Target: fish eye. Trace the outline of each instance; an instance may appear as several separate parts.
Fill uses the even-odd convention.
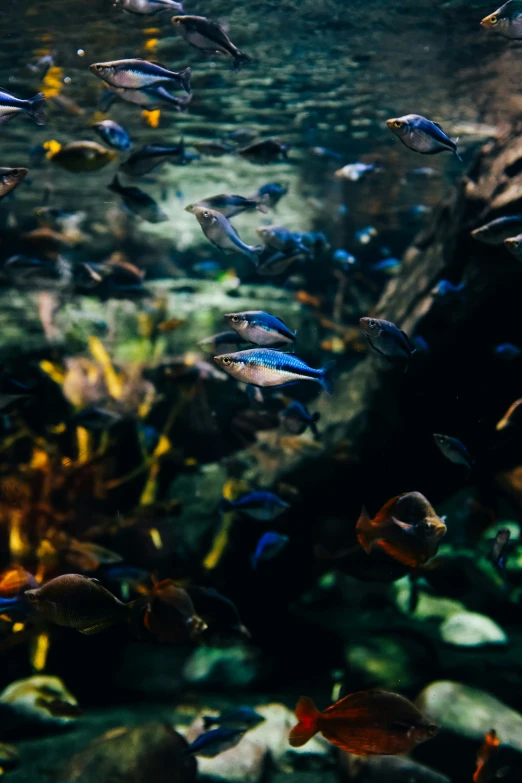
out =
[[[101,65],[97,64],[96,63],[95,68],[98,71],[102,71],[103,69]]]
[[[399,128],[401,128],[403,124],[402,121],[398,120],[395,120],[394,123],[394,127]]]
[[[174,17],[172,21],[173,21],[174,25],[175,25],[179,26],[181,22],[181,19],[178,17]]]
[[[204,211],[203,213],[203,217],[205,218],[209,218],[210,217],[210,213],[208,211]]]
[[[491,15],[489,18],[489,22],[492,26],[493,25],[497,24],[498,20],[498,17],[495,15]]]
[[[233,323],[238,323],[240,320],[239,316],[235,315],[231,317],[232,324]]]
[[[375,328],[377,324],[375,320],[371,319],[368,321],[368,325],[370,329],[374,329]]]
[[[227,356],[226,356],[222,358],[222,364],[225,366],[229,366],[232,362],[231,358]]]
[[[28,592],[24,594],[26,595],[25,596],[30,602],[35,603],[36,603],[37,599],[37,597],[34,593]]]

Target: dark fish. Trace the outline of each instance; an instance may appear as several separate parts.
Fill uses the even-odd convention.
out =
[[[253,143],[238,150],[240,155],[250,162],[264,165],[277,162],[282,158],[287,161],[289,146],[276,139],[265,139]]]
[[[28,172],[28,169],[19,167],[19,168],[0,167],[0,199],[4,197],[13,191],[25,178]]]
[[[501,358],[510,361],[515,359],[519,357],[522,353],[521,349],[517,346],[513,344],[509,343],[500,344],[494,348],[494,353]]]
[[[268,313],[261,311],[244,311],[244,312],[224,314],[224,319],[227,323],[230,326],[248,342],[251,342],[257,345],[270,346],[284,344],[294,344],[296,336],[280,319]]]
[[[318,436],[318,432],[316,424],[320,418],[320,413],[310,414],[305,406],[301,403],[294,400],[284,409],[279,414],[279,420],[286,431],[295,435],[300,435],[304,433],[309,426],[316,439]]]
[[[284,273],[297,261],[304,261],[309,257],[307,252],[300,250],[287,253],[283,252],[276,252],[267,257],[263,256],[260,260],[259,266],[256,270],[257,274],[263,276],[276,276]]]
[[[184,142],[182,141],[177,145],[169,147],[158,145],[146,145],[130,155],[129,159],[120,165],[120,170],[130,176],[139,177],[149,173],[158,167],[166,163],[173,165],[185,165],[199,158],[197,156],[186,152]]]
[[[468,451],[465,445],[459,440],[450,436],[442,434],[434,434],[433,437],[436,444],[443,455],[450,461],[456,464],[464,465],[469,470],[471,470],[472,462]]]
[[[214,354],[221,350],[226,352],[230,349],[232,351],[236,350],[240,346],[248,343],[249,341],[244,339],[241,335],[234,331],[222,332],[203,339],[198,342],[198,345],[210,353]]]
[[[423,717],[417,708],[405,698],[397,694],[381,690],[370,690],[355,693],[344,697],[323,712],[318,711],[311,699],[307,697],[300,697],[296,709],[297,725],[290,731],[289,742],[292,747],[300,747],[307,743],[316,733],[321,732],[326,739],[342,749],[357,755],[394,755],[408,753],[418,744],[435,736],[439,728]]]
[[[156,14],[162,11],[169,11],[177,13],[183,13],[183,5],[173,0],[109,0],[115,8],[121,9],[127,12],[138,15],[151,15]]]
[[[83,571],[93,571],[98,569],[102,565],[107,565],[121,562],[123,558],[118,554],[95,543],[80,541],[74,538],[70,538],[62,544],[58,543],[56,547],[59,552],[63,552],[66,560],[73,568],[77,568]]]
[[[54,64],[54,53],[50,53],[41,57],[34,63],[30,63],[26,66],[31,72],[37,75],[40,80],[44,79],[46,75],[50,69]]]
[[[347,769],[349,783],[452,783],[451,779],[445,775],[410,758],[399,756],[368,756],[364,757],[341,753],[340,756],[341,770]],[[345,776],[341,774],[341,780],[345,781]]]
[[[192,599],[198,615],[203,618],[210,628],[204,634],[214,640],[219,637],[232,635],[236,637],[251,638],[248,630],[243,624],[236,606],[231,600],[224,596],[215,589],[197,586],[187,586],[186,591]]]
[[[192,145],[200,154],[212,157],[220,157],[227,154],[232,154],[235,152],[235,148],[222,142],[200,141],[202,142],[194,142]]]
[[[522,39],[522,4],[521,0],[510,0],[495,11],[495,12],[482,19],[481,24],[484,28],[494,31],[506,38],[511,39]]]
[[[207,627],[206,623],[197,615],[192,600],[186,591],[179,587],[169,578],[156,584],[148,601],[144,617],[144,624],[147,630],[162,643],[177,644],[196,639]]]
[[[193,212],[194,207],[205,207],[222,213],[228,220],[244,212],[257,210],[263,213],[267,213],[268,209],[265,197],[255,198],[248,198],[236,195],[220,194],[199,201],[184,208],[187,212]]]
[[[54,717],[69,718],[80,717],[84,715],[84,711],[77,705],[60,699],[53,699],[49,700],[48,698],[38,697],[35,702],[35,706],[45,709],[48,713]]]
[[[494,540],[491,555],[491,560],[496,567],[505,575],[510,537],[510,531],[507,527],[498,531]]]
[[[365,317],[360,319],[360,324],[363,331],[371,348],[382,355],[388,358],[405,358],[409,361],[415,351],[412,347],[407,335],[394,324],[388,321]]]
[[[511,404],[511,405],[503,416],[496,425],[497,431],[500,431],[519,422],[522,418],[522,397]]]
[[[192,212],[196,217],[205,235],[210,242],[223,251],[231,251],[241,253],[246,256],[257,266],[259,257],[263,250],[263,246],[250,246],[243,242],[232,225],[222,213],[203,207],[194,206]]]
[[[224,511],[237,511],[258,521],[272,521],[286,511],[291,506],[286,502],[273,493],[266,491],[256,491],[243,496],[233,501],[225,499],[221,500],[221,509]]]
[[[511,215],[495,219],[473,230],[470,234],[474,239],[486,244],[495,246],[503,244],[505,240],[518,234],[522,231],[522,215]]]
[[[220,727],[209,731],[199,736],[187,749],[185,753],[208,758],[213,758],[225,751],[236,746],[245,734],[245,729],[240,729],[224,727]]]
[[[28,100],[19,99],[4,91],[0,91],[0,124],[8,122],[20,113],[26,113],[36,124],[41,126],[46,124],[46,120],[42,105],[46,101],[44,93],[40,93]]]
[[[232,141],[237,144],[247,144],[253,141],[259,134],[257,130],[249,128],[237,128],[227,133],[226,137]]]
[[[214,726],[218,726],[230,728],[253,728],[263,722],[266,719],[252,708],[247,706],[243,706],[224,713],[217,717],[207,716],[203,716],[203,723],[206,731]]]
[[[73,173],[93,172],[100,169],[117,159],[117,153],[95,142],[87,141],[75,141],[64,145],[50,157],[51,162]]]
[[[140,189],[134,186],[123,186],[120,181],[117,175],[115,175],[112,182],[108,187],[109,190],[120,195],[125,206],[132,212],[148,222],[153,223],[159,223],[168,220],[168,216],[164,213],[152,197]]]
[[[516,236],[510,237],[504,240],[504,246],[517,260],[522,261],[522,232]]]
[[[75,629],[85,634],[94,634],[112,625],[125,616],[126,606],[96,580],[75,574],[68,574],[52,579],[41,587],[26,592],[24,596],[33,606],[40,613],[48,620],[58,625]]]
[[[108,119],[94,123],[93,127],[102,139],[106,143],[112,148],[124,151],[129,149],[131,146],[131,141],[128,133],[120,124]]]
[[[441,126],[419,115],[410,114],[404,116],[387,120],[387,126],[401,141],[408,148],[423,154],[436,154],[446,150],[454,152],[458,159],[462,160],[457,150],[458,138],[455,143],[446,135]]]
[[[217,53],[228,55],[232,58],[234,71],[238,72],[243,64],[252,60],[249,56],[235,47],[221,26],[205,17],[185,15],[172,17],[172,23],[180,32],[190,45],[208,55],[213,55]]]
[[[330,376],[335,364],[335,360],[330,362],[322,368],[318,369],[311,368],[302,360],[293,354],[289,354],[266,348],[256,348],[223,355],[215,356],[214,361],[223,369],[239,381],[261,387],[284,387],[300,381],[316,381],[330,395],[333,391],[333,384]]]
[[[256,570],[260,560],[269,560],[275,557],[285,548],[289,541],[289,537],[272,531],[269,531],[260,538],[257,544],[256,549],[251,558],[252,568]]]
[[[268,205],[270,208],[274,209],[282,198],[288,193],[288,188],[278,183],[267,183],[259,188],[253,198],[261,198],[266,197]]]
[[[187,93],[191,93],[191,69],[187,68],[180,72],[169,71],[160,64],[137,58],[119,60],[110,62],[96,63],[89,66],[91,72],[113,87],[139,90],[161,85],[166,86],[176,85],[184,89]]]
[[[298,251],[303,252],[307,252],[308,248],[302,241],[301,237],[298,233],[290,231],[287,227],[270,225],[257,229],[257,233],[264,244],[269,247],[287,254],[294,253]]]

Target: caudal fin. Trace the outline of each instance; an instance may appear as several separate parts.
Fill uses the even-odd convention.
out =
[[[178,76],[181,83],[187,94],[191,95],[191,68],[187,66],[183,71],[179,72]]]
[[[324,390],[329,394],[333,394],[333,379],[331,378],[331,374],[336,364],[336,360],[332,360],[324,366],[321,370],[321,375],[320,382]]]
[[[250,249],[250,258],[253,263],[257,268],[259,265],[259,259],[261,255],[265,249],[265,245],[260,245],[256,246],[250,246],[249,251]]]
[[[318,731],[317,721],[320,715],[313,701],[308,697],[300,697],[296,707],[296,717],[298,721],[297,725],[291,729],[289,736],[289,744],[293,747],[300,747],[306,744]]]
[[[42,126],[46,124],[46,118],[44,113],[42,104],[44,104],[46,99],[44,93],[39,93],[31,99],[29,101],[30,106],[27,110],[27,114],[34,120],[36,124]]]
[[[233,58],[233,67],[235,72],[239,72],[243,64],[251,61],[251,57],[248,55],[238,50],[235,54]]]
[[[265,194],[257,199],[256,210],[260,211],[261,213],[266,214],[269,212],[269,200],[270,202],[269,194]]]

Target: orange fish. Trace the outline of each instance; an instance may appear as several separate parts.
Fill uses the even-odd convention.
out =
[[[0,598],[7,598],[15,597],[21,593],[28,589],[38,588],[39,586],[34,576],[20,566],[13,566],[0,575]]]
[[[357,536],[360,544],[368,554],[376,547],[379,547],[396,560],[410,567],[416,567],[423,564],[436,554],[440,540],[446,534],[446,525],[423,495],[417,492],[411,492],[392,498],[383,506],[374,519],[370,518],[364,507],[357,523]]]
[[[187,592],[178,586],[170,579],[166,579],[157,583],[154,587],[153,593],[148,602],[144,617],[144,625],[149,632],[158,638],[160,642],[172,644],[182,643],[196,639],[208,626],[197,614],[191,599]]]
[[[302,304],[309,305],[316,308],[320,307],[322,302],[321,298],[313,295],[304,290],[300,290],[296,292],[295,297],[298,302]]]
[[[319,711],[309,697],[300,697],[296,709],[296,716],[299,722],[290,732],[289,739],[291,747],[300,747],[310,740],[316,733],[321,732],[327,740],[344,750],[357,755],[396,755],[410,752],[417,744],[433,737],[438,732],[438,727],[422,716],[418,709],[405,698],[397,694],[381,690],[370,690],[355,693],[342,698],[323,712]]]
[[[504,415],[495,426],[498,432],[516,423],[520,420],[522,412],[522,399],[518,399],[514,402],[513,402]]]
[[[486,781],[486,776],[482,774],[483,769],[488,761],[497,754],[500,742],[495,730],[491,729],[486,735],[483,743],[477,755],[477,766],[473,778],[473,783],[482,783]]]

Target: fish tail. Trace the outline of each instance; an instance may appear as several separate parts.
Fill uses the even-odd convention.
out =
[[[300,697],[296,707],[296,717],[298,721],[297,725],[292,728],[289,735],[289,744],[293,747],[300,747],[307,743],[319,730],[317,724],[320,713],[317,709],[313,701],[308,697]]]
[[[269,195],[267,194],[262,195],[257,201],[256,210],[260,211],[261,213],[266,214],[269,212]]]
[[[235,73],[239,72],[243,64],[251,61],[251,57],[248,55],[238,50],[237,50],[233,57],[233,66]]]
[[[370,517],[365,507],[363,506],[356,526],[357,536],[359,543],[365,551],[366,553],[370,553],[374,540],[372,533]]]
[[[459,141],[459,137],[457,137],[457,139],[455,141],[455,154],[459,161],[462,162],[464,161],[458,151],[457,146]]]
[[[44,93],[39,93],[28,101],[30,105],[27,110],[27,114],[34,120],[36,124],[42,126],[46,124],[46,118],[43,109],[42,104],[44,104],[46,99]]]
[[[259,245],[255,246],[250,246],[250,258],[253,263],[257,268],[259,265],[259,258],[265,249],[265,245]]]
[[[191,95],[191,68],[187,66],[183,71],[179,72],[178,76],[181,83],[187,94]]]
[[[332,360],[325,365],[321,370],[320,382],[324,390],[329,394],[333,394],[333,381],[330,376],[336,364],[336,360]]]

